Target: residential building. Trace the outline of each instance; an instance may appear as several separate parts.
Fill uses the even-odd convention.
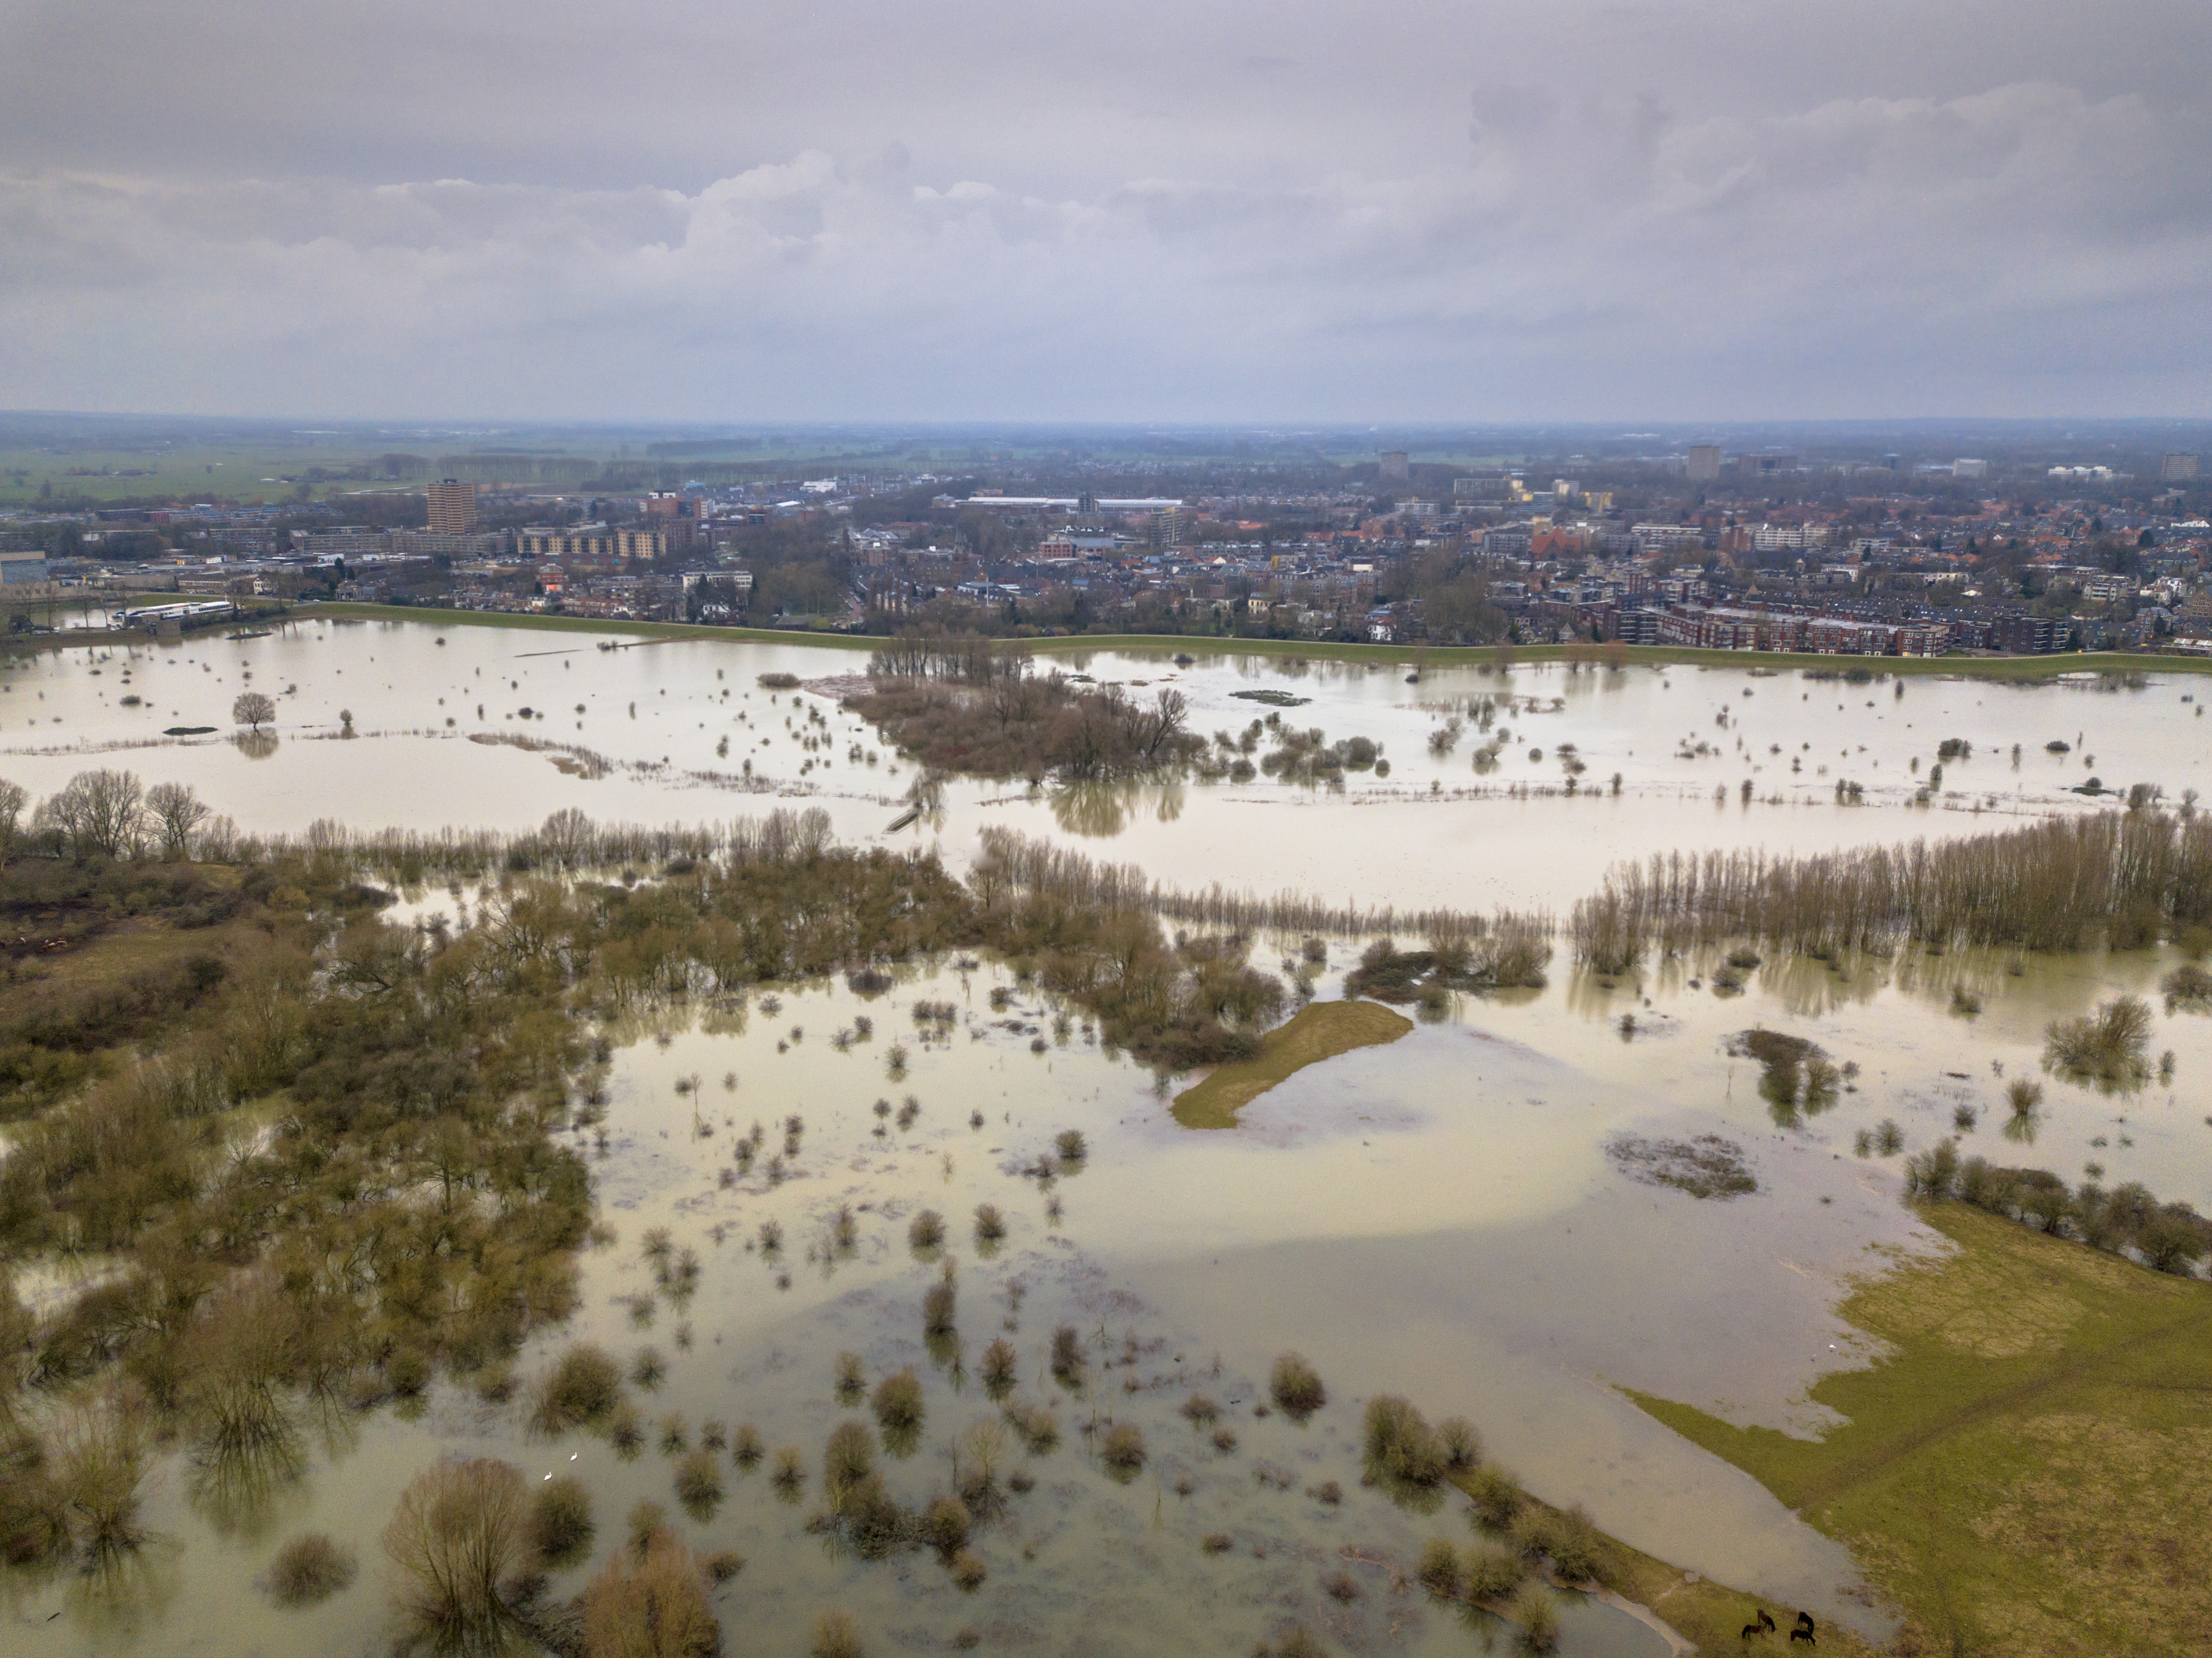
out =
[[[465,483],[449,478],[428,485],[428,530],[434,536],[466,536],[475,530],[477,523],[477,486],[473,482]]]
[[[1723,452],[1720,446],[1712,444],[1690,445],[1686,457],[1686,476],[1690,482],[1706,483],[1717,481],[1721,471]]]
[[[2175,452],[2166,454],[2163,459],[2160,476],[2163,480],[2171,482],[2193,480],[2199,476],[2199,458],[2196,453]]]
[[[666,535],[658,530],[611,528],[602,523],[559,526],[531,526],[518,532],[519,554],[526,560],[578,560],[606,562],[635,560],[653,561],[665,556],[668,550]]]
[[[1408,454],[1405,452],[1383,452],[1380,458],[1380,476],[1384,481],[1402,482],[1410,480],[1410,465]]]

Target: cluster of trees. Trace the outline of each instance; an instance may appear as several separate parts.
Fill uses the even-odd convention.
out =
[[[2184,1202],[2160,1203],[2142,1183],[2128,1182],[2108,1191],[2092,1180],[2070,1191],[2063,1179],[2045,1169],[1996,1166],[1977,1156],[1961,1160],[1955,1141],[1946,1139],[1905,1161],[1907,1194],[1928,1200],[1957,1200],[2059,1236],[2070,1237],[2098,1248],[2133,1257],[2158,1271],[2188,1276],[2212,1254],[2212,1223]]]
[[[1190,766],[1207,753],[1206,743],[1188,732],[1188,700],[1172,687],[1161,689],[1146,703],[1115,685],[1091,686],[1059,672],[1037,677],[1028,653],[975,635],[910,635],[896,638],[870,659],[871,690],[847,699],[847,705],[884,731],[895,745],[929,771],[1067,781],[1145,776]]]

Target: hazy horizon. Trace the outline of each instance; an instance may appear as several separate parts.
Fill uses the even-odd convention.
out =
[[[1411,425],[1655,421],[2201,417],[2212,327],[2211,11],[2172,0],[2129,0],[2092,14],[2051,5],[1674,6],[1279,8],[1136,4],[1108,17],[1043,15],[988,0],[912,13],[835,1],[726,10],[673,0],[623,8],[215,0],[185,15],[144,4],[17,3],[0,14],[1,406],[415,422]]]

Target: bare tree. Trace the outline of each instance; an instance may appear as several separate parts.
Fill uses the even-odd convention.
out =
[[[42,804],[33,819],[33,827],[58,830],[73,855],[81,859],[94,857],[119,858],[137,848],[144,827],[145,811],[142,802],[142,786],[134,773],[102,770],[77,774],[58,793]]]
[[[256,692],[240,693],[234,702],[233,715],[235,723],[245,725],[257,730],[263,725],[273,721],[276,712],[273,701],[267,695]]]
[[[145,805],[162,842],[164,856],[172,860],[182,860],[189,855],[192,835],[210,813],[210,808],[199,800],[190,786],[173,782],[155,785],[146,794]]]
[[[0,856],[13,850],[18,839],[21,814],[28,800],[27,792],[20,785],[9,780],[0,780]]]

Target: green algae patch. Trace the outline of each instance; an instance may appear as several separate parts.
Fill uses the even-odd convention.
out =
[[[1412,1021],[1378,1003],[1353,1000],[1313,1003],[1262,1039],[1259,1054],[1249,1060],[1224,1065],[1177,1096],[1171,1111],[1179,1124],[1195,1130],[1233,1128],[1238,1109],[1304,1068],[1356,1048],[1393,1042],[1415,1028]]]
[[[2188,1472],[2212,1465],[2212,1284],[2160,1273],[1954,1203],[1934,1203],[1921,1212],[1958,1248],[1936,1260],[1898,1259],[1890,1270],[1861,1281],[1838,1310],[1887,1348],[1880,1363],[1821,1378],[1810,1396],[1846,1419],[1818,1440],[1729,1424],[1692,1407],[1630,1392],[1649,1414],[1753,1475],[1820,1531],[1846,1544],[1872,1582],[1908,1620],[1903,1649],[2056,1658],[2061,1654],[2160,1655],[2192,1651],[2212,1621],[2212,1485]]]

